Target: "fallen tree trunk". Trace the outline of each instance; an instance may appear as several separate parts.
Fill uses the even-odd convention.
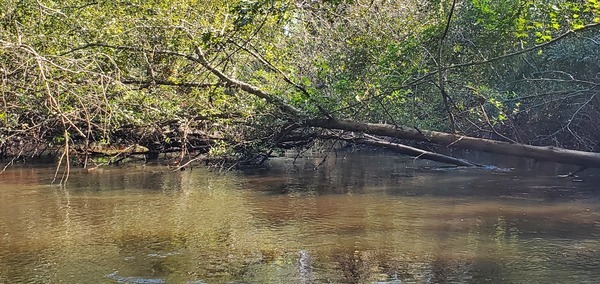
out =
[[[334,129],[371,134],[409,140],[423,141],[453,147],[529,158],[565,164],[580,165],[578,166],[600,168],[600,153],[587,152],[567,149],[550,146],[535,146],[516,143],[511,143],[433,131],[421,130],[404,126],[398,126],[383,124],[365,123],[348,120],[330,119],[317,119],[305,121],[307,126],[329,129]]]
[[[342,140],[346,142],[359,144],[381,148],[385,148],[399,153],[420,159],[424,159],[439,162],[456,165],[456,166],[475,167],[482,167],[482,165],[466,160],[428,151],[397,143],[387,141],[368,135],[364,137],[341,138],[336,136],[320,136],[319,138]]]
[[[278,106],[284,113],[297,119],[302,126],[342,130],[397,138],[401,139],[423,141],[453,147],[509,155],[559,163],[578,165],[584,167],[591,167],[600,168],[600,153],[572,150],[549,146],[537,146],[515,143],[510,143],[441,132],[421,130],[412,127],[370,123],[336,119],[327,114],[328,119],[311,119],[303,116],[299,110],[280,99],[250,84],[236,80],[227,76],[209,63],[201,49],[197,46],[196,51],[197,58],[186,56],[186,58],[198,62],[221,80],[225,82],[227,86],[232,86],[263,99],[269,103]]]

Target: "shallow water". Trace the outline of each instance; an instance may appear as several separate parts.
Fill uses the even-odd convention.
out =
[[[302,159],[281,158],[273,160],[269,170],[219,173],[200,168],[181,172],[172,172],[160,166],[145,166],[73,172],[66,190],[50,184],[55,169],[51,167],[12,167],[0,176],[0,283],[410,283],[597,283],[600,279],[600,174],[596,171],[583,172],[580,182],[554,177],[568,169],[518,160],[497,159],[495,164],[512,170],[457,169],[382,153],[355,153],[330,157],[315,170],[322,158]]]

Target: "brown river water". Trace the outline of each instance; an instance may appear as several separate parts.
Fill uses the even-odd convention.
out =
[[[91,172],[74,169],[66,189],[50,184],[54,173],[53,165],[12,167],[0,176],[0,283],[359,283],[600,283],[600,171],[587,170],[576,180],[555,177],[571,168],[514,159],[473,155],[472,159],[489,162],[491,158],[501,169],[458,169],[390,154],[366,152],[331,156],[317,168],[322,158],[276,158],[268,170],[220,173],[203,168],[174,172],[162,166],[143,165],[99,169]]]

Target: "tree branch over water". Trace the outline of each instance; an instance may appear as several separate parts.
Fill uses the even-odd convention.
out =
[[[348,134],[350,143],[396,148],[424,157],[432,155],[390,144],[403,139],[587,166],[597,166],[595,154],[558,148],[593,150],[599,143],[598,63],[597,6],[560,0],[554,7],[530,2],[446,1],[442,9],[433,9],[421,1],[370,1],[369,6],[359,1],[208,1],[202,9],[188,1],[173,3],[161,1],[139,5],[99,2],[90,7],[67,0],[59,6],[45,2],[8,5],[8,17],[1,18],[0,61],[0,130],[0,155],[26,155],[21,141],[32,141],[31,148],[43,145],[50,147],[57,157],[88,152],[90,143],[120,144],[125,147],[140,143],[155,153],[178,148],[184,153],[202,143],[202,148],[224,159],[247,161],[265,158],[278,149],[311,147],[315,138],[332,132]],[[211,134],[227,138],[214,143],[204,143]],[[556,147],[534,146],[510,142],[515,141]],[[207,133],[193,138],[190,133]],[[519,45],[526,37],[528,46]]]
[[[492,140],[425,130],[419,130],[405,126],[395,126],[384,124],[377,124],[358,121],[333,119],[307,119],[301,124],[307,127],[315,127],[327,129],[334,129],[403,139],[429,142],[445,146],[482,151],[555,162],[600,168],[600,153],[595,153],[551,147],[534,146],[516,143],[510,143]],[[232,79],[213,67],[207,62],[201,49],[197,48],[198,59],[202,65],[223,81],[244,91],[264,99],[268,102],[276,105],[296,118],[301,119],[298,115],[301,111],[250,84]],[[369,144],[383,146],[383,141],[377,142],[373,140]]]

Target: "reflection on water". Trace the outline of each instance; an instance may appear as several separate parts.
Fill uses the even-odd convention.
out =
[[[273,160],[271,170],[220,174],[200,169],[178,173],[152,166],[73,173],[68,190],[49,185],[54,168],[12,168],[0,176],[0,283],[372,283],[595,283],[600,277],[600,212],[598,172],[589,171],[579,183],[554,177],[568,171],[547,165],[517,164],[523,161],[497,161],[505,168],[515,167],[513,171],[444,168],[437,165],[384,154],[354,154],[328,159],[315,171],[322,159]]]

